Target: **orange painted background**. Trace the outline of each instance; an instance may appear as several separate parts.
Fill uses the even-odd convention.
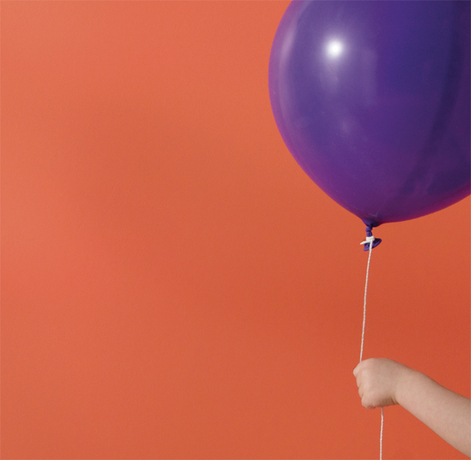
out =
[[[1,347],[1,458],[157,459],[162,458],[378,458],[380,411],[362,409],[352,371],[359,359],[366,255],[358,244],[364,239],[364,224],[324,195],[301,170],[284,146],[270,111],[266,71],[273,37],[288,1],[79,1],[1,1],[2,286]],[[424,372],[453,390],[470,397],[470,200],[465,200],[443,211],[417,220],[381,226],[374,234],[384,241],[373,253],[368,304],[365,357],[390,357]],[[384,458],[464,458],[398,406],[385,409]]]

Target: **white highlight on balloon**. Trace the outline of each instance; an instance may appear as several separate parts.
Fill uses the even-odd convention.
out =
[[[333,40],[329,42],[328,41],[326,48],[326,50],[328,57],[333,58],[338,58],[342,53],[344,48],[343,43],[337,40]]]

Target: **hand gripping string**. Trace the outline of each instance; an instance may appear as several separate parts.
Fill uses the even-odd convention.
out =
[[[367,265],[365,286],[364,295],[363,315],[362,332],[361,340],[360,361],[361,362],[363,358],[364,341],[366,320],[366,311],[367,293],[369,274],[370,264],[371,260],[372,250],[374,246],[375,237],[371,234],[371,230],[367,230],[367,235],[366,240],[360,244],[364,245],[368,244],[368,260]],[[380,460],[382,460],[383,440],[384,414],[383,406],[381,408],[381,418],[380,441]]]

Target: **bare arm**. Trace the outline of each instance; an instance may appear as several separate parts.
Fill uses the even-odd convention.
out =
[[[425,424],[448,443],[467,456],[471,456],[471,401],[467,398],[457,394],[445,388],[424,374],[389,359],[369,359],[362,362],[355,368],[354,372],[363,406],[368,408],[381,407],[396,404],[400,405]]]

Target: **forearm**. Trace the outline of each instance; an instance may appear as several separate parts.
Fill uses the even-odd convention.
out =
[[[467,398],[450,391],[420,372],[411,370],[401,381],[397,393],[397,402],[413,415],[425,424],[447,442],[465,455],[471,456],[471,401]]]

